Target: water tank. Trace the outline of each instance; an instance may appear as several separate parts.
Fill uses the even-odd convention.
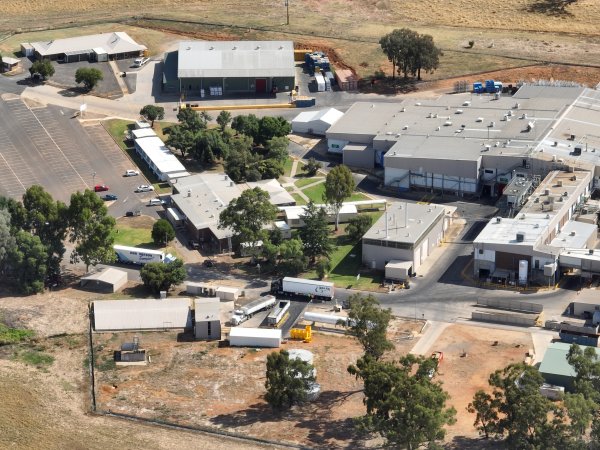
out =
[[[526,260],[520,260],[519,262],[518,279],[520,285],[524,285],[527,284],[528,270],[528,261]]]

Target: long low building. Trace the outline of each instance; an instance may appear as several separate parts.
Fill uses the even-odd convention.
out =
[[[131,133],[137,137],[134,141],[135,150],[148,165],[154,174],[162,181],[166,181],[186,177],[190,175],[184,166],[157,135],[151,129],[143,128],[144,129],[135,130]]]
[[[192,324],[191,305],[189,298],[176,298],[174,299],[160,299],[110,300],[96,301],[92,302],[92,316],[95,331],[144,330],[179,329],[191,328]]]
[[[104,61],[140,57],[148,48],[135,42],[126,32],[113,32],[90,35],[20,44],[23,54],[40,59],[58,60],[66,62],[89,61]]]

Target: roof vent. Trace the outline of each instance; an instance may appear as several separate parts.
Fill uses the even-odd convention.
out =
[[[237,48],[237,46],[233,46],[232,50],[236,50]]]
[[[534,228],[537,228],[535,229],[539,228],[539,224],[537,222],[535,225],[534,223]]]
[[[476,122],[483,122],[484,118],[482,117],[478,117],[477,119],[476,117]]]
[[[209,49],[210,50],[214,50],[214,46],[210,46]]]
[[[548,214],[546,214],[545,218],[548,219],[550,219],[550,215]]]
[[[594,253],[594,249],[589,249],[588,253],[589,255],[593,255]]]
[[[405,125],[403,128],[403,130],[407,130],[408,129],[408,125]]]
[[[501,223],[502,219],[501,217],[496,217],[496,223]]]
[[[521,220],[522,220],[526,219],[526,215],[525,214],[521,214],[520,219]]]
[[[255,49],[256,50],[258,50],[262,47],[259,45],[257,45]]]
[[[455,114],[463,114],[464,111],[461,109],[457,109],[455,112]]]
[[[464,101],[462,105],[463,106],[470,106],[471,104],[471,102],[469,101]]]
[[[192,47],[188,46],[187,45],[186,50],[191,50],[191,48]]]
[[[436,129],[436,131],[440,131],[440,127],[438,126]]]
[[[432,118],[432,113],[429,113],[427,117],[428,118]]]
[[[444,126],[451,126],[452,124],[452,122],[448,120],[444,123]]]
[[[401,112],[405,112],[406,110],[404,106],[401,110]]]
[[[576,232],[575,231],[571,231],[570,234],[570,236],[575,236],[576,234]]]

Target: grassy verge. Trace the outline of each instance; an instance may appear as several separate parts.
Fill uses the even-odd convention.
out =
[[[291,193],[292,197],[296,200],[296,204],[299,206],[308,204],[307,203],[306,200],[297,193]]]
[[[16,359],[28,365],[31,365],[40,368],[44,368],[52,365],[54,361],[54,357],[41,351],[37,350],[25,350],[15,354],[15,359]]]
[[[288,157],[284,165],[284,175],[285,177],[289,177],[291,176],[291,172],[294,161],[294,159],[288,156]]]
[[[301,178],[294,182],[295,185],[300,189],[310,184],[315,183],[319,181],[324,181],[324,178],[311,177],[309,178]]]
[[[12,328],[0,322],[0,345],[15,344],[30,338],[35,334],[31,330]]]

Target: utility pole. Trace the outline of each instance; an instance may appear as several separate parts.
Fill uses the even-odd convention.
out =
[[[289,25],[289,0],[285,0],[286,12],[286,25]]]

